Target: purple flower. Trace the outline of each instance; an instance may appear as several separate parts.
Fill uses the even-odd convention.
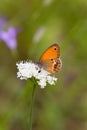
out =
[[[7,21],[6,23],[5,19],[1,18],[3,19],[0,18],[0,40],[4,41],[5,43],[8,47],[9,48],[12,50],[16,49],[17,47],[17,38],[16,40],[17,35],[21,30],[12,26],[9,27],[7,31],[2,29],[5,27],[3,26],[6,26]]]

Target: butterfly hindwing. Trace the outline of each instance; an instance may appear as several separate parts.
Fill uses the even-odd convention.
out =
[[[43,62],[42,63],[42,67],[47,71],[51,73],[55,73],[59,71],[61,68],[62,64],[60,58],[54,58],[56,59],[51,59],[53,60],[48,59]]]

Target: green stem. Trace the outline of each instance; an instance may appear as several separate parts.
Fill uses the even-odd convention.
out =
[[[35,86],[37,85],[34,84],[32,92],[31,107],[30,112],[30,124],[29,128],[31,128],[28,130],[32,130],[32,126],[33,118],[33,111],[34,103],[35,91]]]

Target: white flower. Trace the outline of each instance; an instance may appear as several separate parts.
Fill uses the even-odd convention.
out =
[[[26,62],[21,61],[20,63],[16,63],[18,71],[17,73],[17,77],[21,79],[21,80],[25,79],[26,80],[33,77],[37,80],[38,85],[40,85],[42,89],[43,88],[47,85],[47,83],[51,85],[55,85],[55,81],[57,81],[57,78],[54,77],[50,75],[50,73],[46,71],[42,68],[40,67],[36,64],[31,62],[32,61]]]
[[[46,30],[47,29],[43,26],[42,26],[40,27],[39,27],[35,33],[35,34],[33,38],[33,42],[38,43],[44,34]]]
[[[47,6],[51,4],[53,0],[43,0],[44,7],[45,6]]]

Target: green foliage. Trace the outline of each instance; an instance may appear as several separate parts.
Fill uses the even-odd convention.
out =
[[[28,123],[29,125],[29,115],[30,103],[32,88],[32,82],[22,81],[16,78],[17,69],[16,68],[16,62],[29,59],[33,60],[37,60],[45,49],[50,45],[54,43],[59,43],[61,50],[61,57],[63,64],[61,71],[55,76],[58,76],[58,81],[56,85],[47,87],[43,90],[38,87],[36,91],[36,95],[34,111],[33,130],[87,130],[87,72],[87,13],[87,0],[70,0],[72,1],[66,0],[48,0],[48,5],[46,0],[41,1],[39,0],[30,1],[24,0],[13,1],[11,0],[4,0],[0,2],[0,15],[8,18],[8,25],[6,26],[12,25],[22,28],[22,32],[17,36],[18,45],[16,51],[11,51],[13,50],[8,49],[4,42],[0,41],[0,130],[28,130],[29,128]],[[41,32],[42,36],[38,36]]]

